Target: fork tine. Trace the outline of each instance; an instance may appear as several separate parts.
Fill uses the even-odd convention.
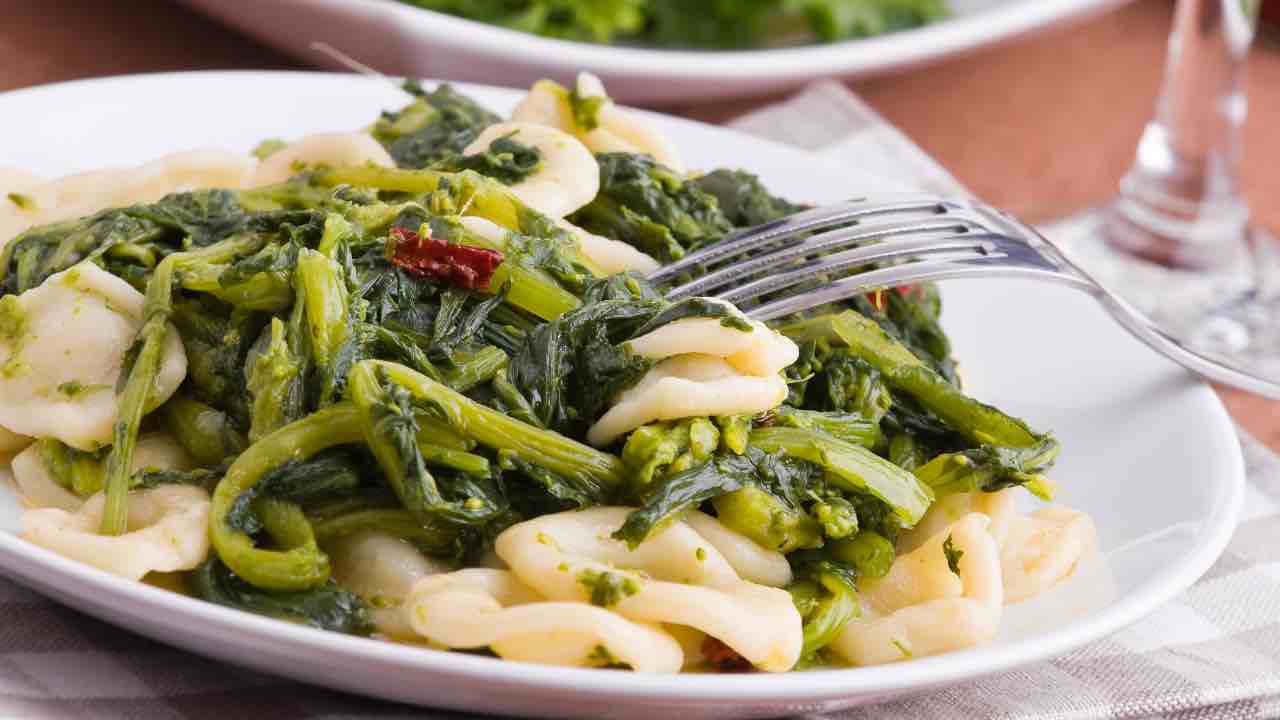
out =
[[[720,293],[717,297],[735,303],[740,303],[811,281],[826,273],[837,273],[879,262],[891,262],[929,256],[944,256],[951,259],[979,258],[995,250],[985,234],[965,233],[941,238],[928,237],[874,244],[828,255],[796,268],[766,276]]]
[[[814,254],[834,252],[875,242],[897,242],[917,236],[953,235],[984,229],[972,222],[944,217],[938,220],[916,220],[901,222],[870,221],[821,233],[771,252],[728,264],[681,285],[668,289],[667,296],[672,299],[696,295],[704,295],[728,284],[739,284],[766,271],[774,270]]]
[[[856,221],[860,218],[891,213],[912,214],[943,214],[953,209],[960,210],[962,205],[936,197],[909,195],[895,199],[872,202],[865,198],[859,198],[835,205],[825,206],[801,212],[767,223],[730,234],[720,241],[696,251],[651,273],[647,279],[656,282],[663,282],[699,265],[709,265],[736,257],[745,253],[783,243],[800,233],[823,230]]]
[[[1002,252],[1005,243],[997,242],[998,251],[988,254],[973,253],[968,258],[956,259],[955,255],[928,258],[848,276],[819,287],[785,296],[746,310],[750,317],[764,321],[775,319],[825,304],[842,300],[879,289],[895,287],[912,283],[971,277],[1000,277],[1029,278],[1051,281],[1091,292],[1090,285],[1079,278],[1060,269],[1040,255],[1036,259]]]

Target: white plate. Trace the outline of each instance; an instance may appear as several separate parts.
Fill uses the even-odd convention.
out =
[[[1229,418],[1211,390],[1126,337],[1086,298],[1055,287],[1005,280],[948,284],[945,319],[970,383],[979,396],[1058,434],[1065,448],[1054,476],[1062,485],[1062,501],[1094,515],[1110,572],[1092,573],[1030,605],[1014,606],[999,640],[985,647],[881,667],[787,674],[657,676],[529,665],[415,648],[313,630],[246,614],[116,578],[34,547],[13,535],[21,508],[10,490],[0,489],[0,570],[69,605],[149,636],[201,653],[328,686],[416,703],[495,712],[565,716],[706,717],[775,715],[837,708],[946,685],[1054,656],[1119,629],[1174,596],[1201,575],[1222,550],[1235,524],[1243,490],[1243,463]],[[264,137],[358,127],[403,99],[386,84],[348,76],[277,73],[196,73],[101,79],[0,94],[6,132],[0,162],[49,174],[140,160],[196,144],[248,149]],[[668,118],[660,122],[697,166],[741,165],[762,175],[770,186],[798,200],[829,201],[879,186],[850,170],[825,165],[807,154],[714,127]],[[463,89],[500,112],[514,104],[516,92],[467,86]]]
[[[910,66],[1085,16],[1127,0],[949,0],[955,17],[928,26],[877,37],[806,47],[742,51],[674,51],[568,42],[530,35],[422,9],[392,0],[181,0],[276,47],[314,63],[337,67],[331,59],[310,49],[312,41],[322,41],[386,73],[524,87],[543,76],[565,81],[582,69],[604,77],[614,97],[627,101],[657,103],[748,95],[780,90],[823,77],[867,75]]]

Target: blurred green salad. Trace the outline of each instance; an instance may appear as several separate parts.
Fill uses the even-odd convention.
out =
[[[919,26],[948,16],[947,0],[464,0],[402,0],[408,4],[529,33],[568,40],[599,43],[615,42],[673,48],[733,49],[836,41],[871,36]]]

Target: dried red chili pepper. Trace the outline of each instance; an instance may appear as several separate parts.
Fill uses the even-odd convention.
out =
[[[466,289],[486,289],[494,272],[503,261],[503,254],[497,251],[447,242],[400,228],[391,228],[391,235],[395,242],[388,246],[388,259],[397,266],[411,273],[428,277]]]

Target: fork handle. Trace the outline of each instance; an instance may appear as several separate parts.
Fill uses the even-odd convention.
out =
[[[1241,389],[1271,399],[1280,399],[1280,384],[1194,349],[1155,326],[1146,316],[1114,293],[1101,286],[1095,285],[1089,288],[1099,302],[1125,330],[1145,345],[1192,372],[1208,380]]]

